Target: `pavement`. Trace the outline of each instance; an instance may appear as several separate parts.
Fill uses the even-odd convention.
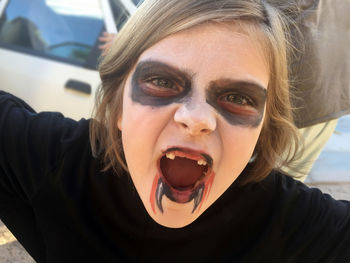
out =
[[[23,248],[15,238],[8,230],[2,222],[0,220],[0,263],[33,263],[35,262]]]
[[[305,183],[312,187],[316,187],[320,189],[325,193],[331,194],[335,199],[342,200],[350,200],[350,115],[340,118],[338,124],[334,133],[328,142],[315,164]],[[31,263],[35,262],[27,253],[15,238],[0,221],[0,263]]]

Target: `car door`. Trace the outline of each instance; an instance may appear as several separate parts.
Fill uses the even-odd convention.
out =
[[[94,103],[94,94],[100,82],[99,76],[96,70],[97,60],[100,54],[98,38],[103,31],[117,32],[118,25],[114,18],[114,13],[119,12],[120,18],[124,17],[124,22],[135,6],[131,1],[112,0],[116,10],[112,10],[111,2],[106,0],[3,0],[0,3],[0,75],[1,83],[0,89],[10,92],[23,99],[37,111],[58,111],[69,117],[77,119],[90,117]],[[127,1],[129,6],[123,4]]]

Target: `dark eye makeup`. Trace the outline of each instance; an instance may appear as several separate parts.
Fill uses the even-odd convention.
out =
[[[192,78],[190,74],[177,68],[158,61],[147,60],[141,62],[137,65],[132,77],[131,83],[132,87],[131,92],[131,98],[134,102],[155,107],[168,105],[172,103],[182,103],[191,101],[191,92]],[[230,79],[218,79],[210,83],[206,90],[206,101],[209,104],[232,125],[236,125],[252,127],[257,127],[261,122],[264,113],[266,98],[266,89],[258,84],[250,81],[246,81]]]
[[[191,83],[191,77],[186,73],[164,63],[155,61],[143,61],[138,64],[132,77],[132,86],[131,97],[133,101],[146,105],[155,106],[162,106],[181,101],[190,91]]]
[[[255,83],[244,81],[237,81],[229,79],[220,79],[210,83],[206,93],[207,102],[211,105],[229,122],[233,125],[237,125],[257,127],[261,121],[264,113],[266,98],[266,89]]]
[[[147,79],[139,82],[139,86],[145,94],[147,94],[151,96],[160,97],[164,98],[177,96],[179,94],[183,91],[183,87],[172,80],[162,77],[152,77],[151,79]]]

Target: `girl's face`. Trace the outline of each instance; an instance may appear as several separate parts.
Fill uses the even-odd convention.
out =
[[[182,227],[188,225],[201,215],[210,205],[214,203],[237,178],[250,160],[261,130],[265,111],[266,91],[269,80],[269,71],[264,54],[257,40],[239,31],[237,26],[206,24],[169,36],[143,52],[127,79],[124,92],[122,117],[118,122],[118,127],[122,132],[122,140],[126,159],[132,180],[148,213],[157,223],[169,227]]]

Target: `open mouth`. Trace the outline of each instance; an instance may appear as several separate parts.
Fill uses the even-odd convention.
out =
[[[163,212],[162,199],[165,194],[171,201],[179,203],[187,203],[194,200],[194,207],[191,213],[193,213],[203,200],[212,184],[213,178],[212,166],[213,162],[211,157],[209,155],[188,149],[180,148],[168,148],[162,155],[158,162],[158,174],[155,178],[151,195],[151,203],[154,211],[154,203],[155,201],[160,211]]]

